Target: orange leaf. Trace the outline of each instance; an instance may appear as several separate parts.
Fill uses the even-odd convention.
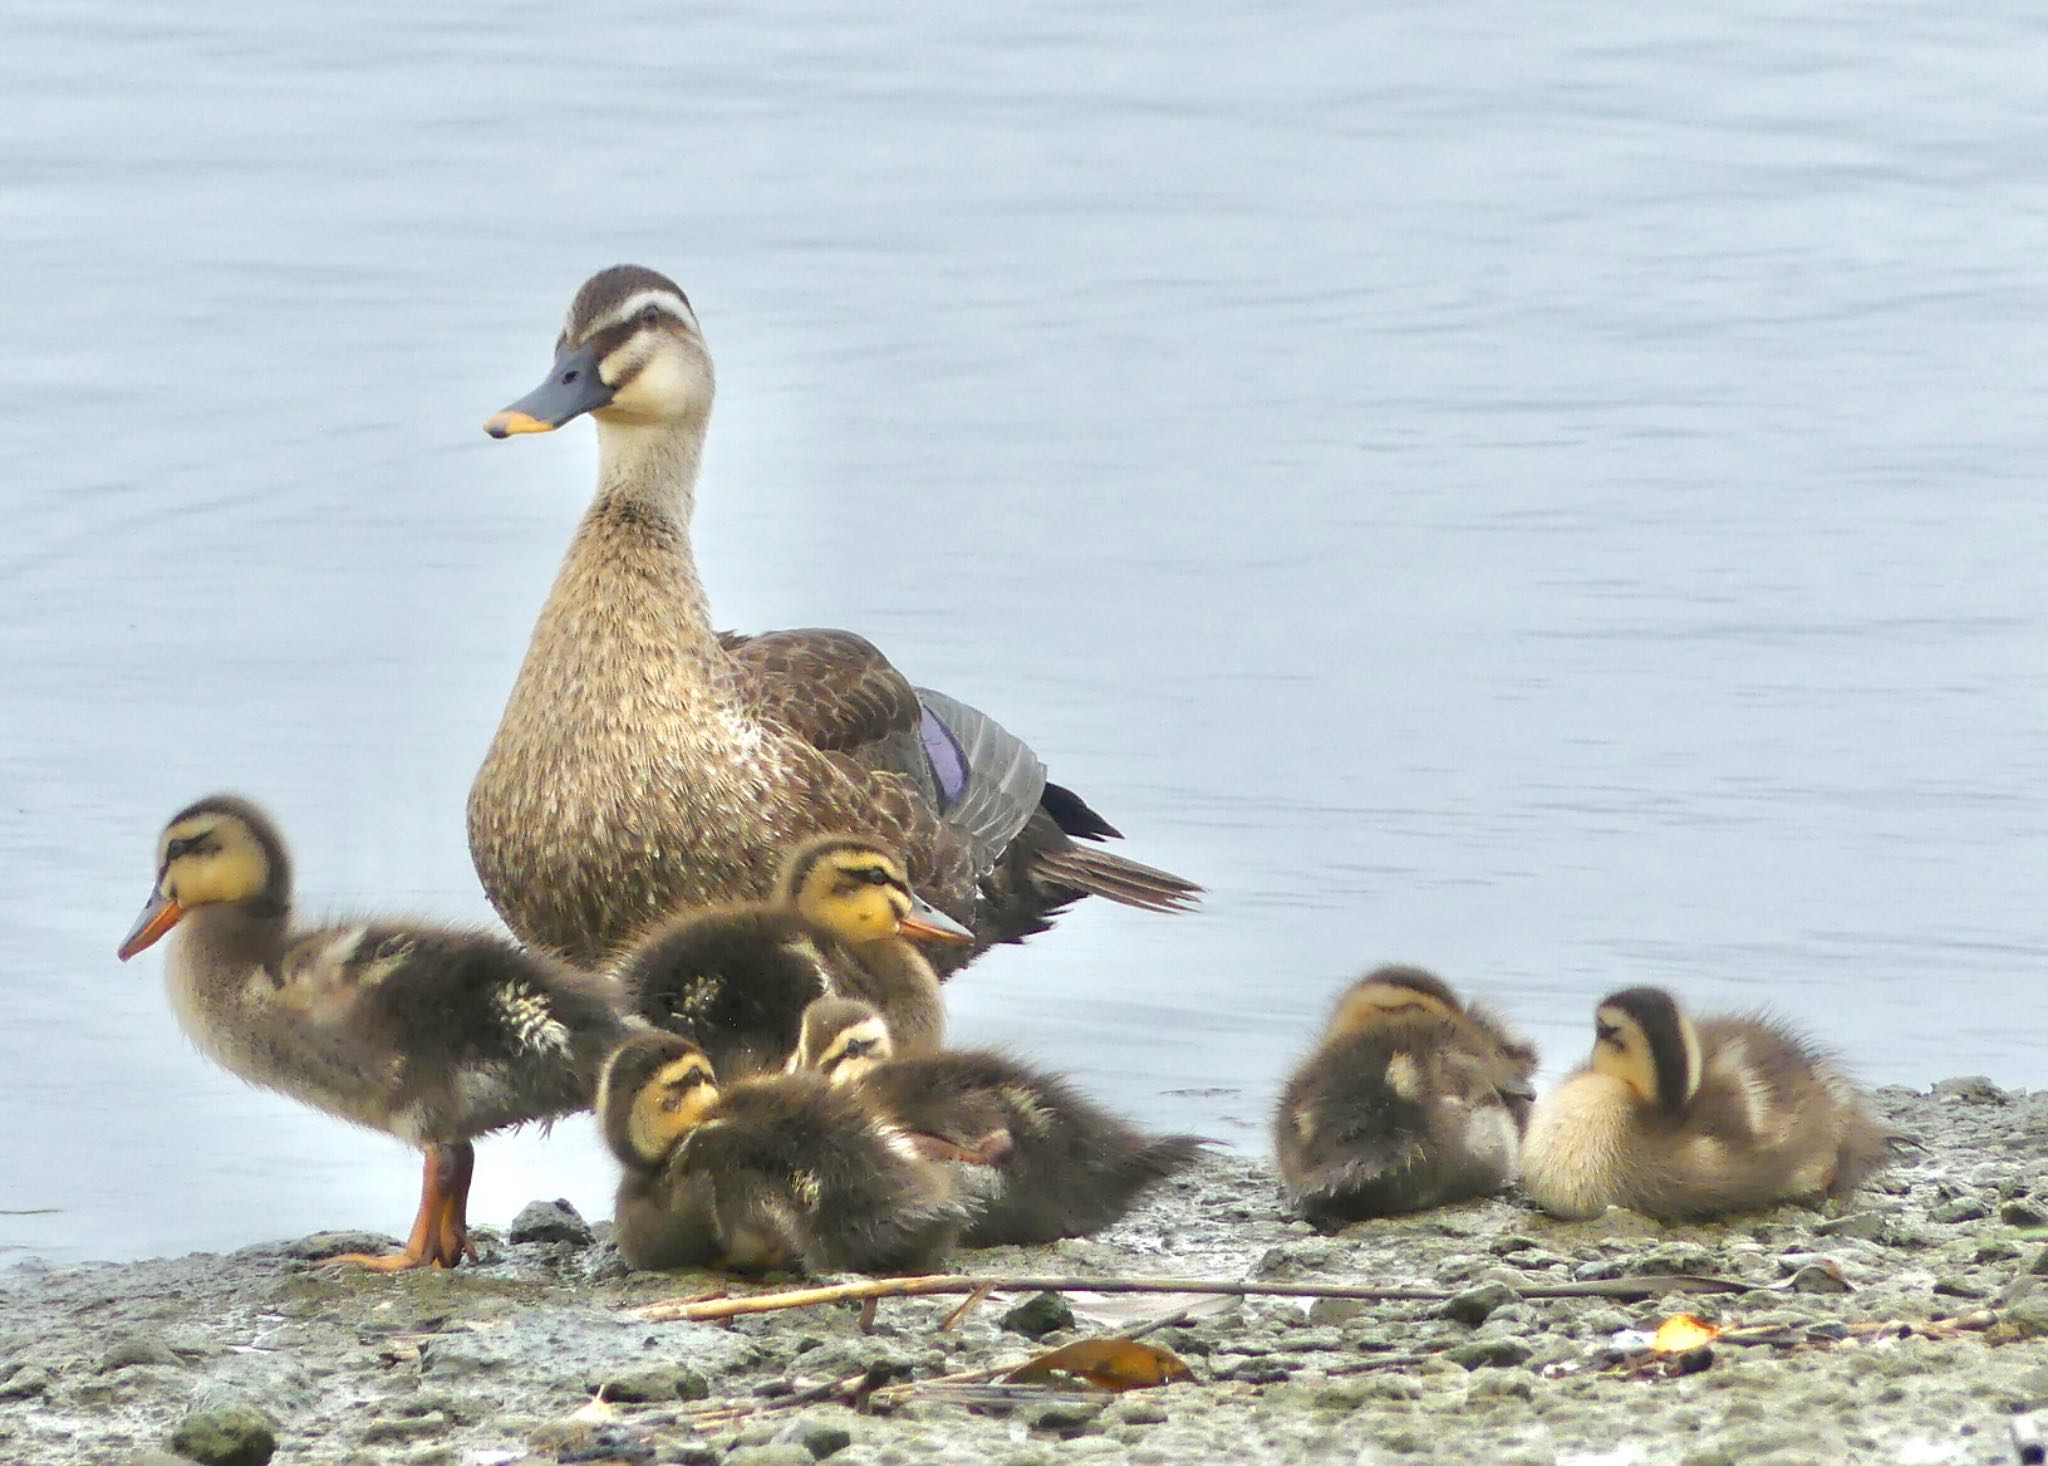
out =
[[[1652,1351],[1661,1354],[1674,1354],[1683,1353],[1709,1343],[1719,1336],[1720,1329],[1688,1314],[1678,1314],[1665,1319],[1658,1328],[1652,1341]]]
[[[1132,1340],[1108,1338],[1077,1341],[1034,1358],[1008,1373],[1006,1380],[1017,1383],[1041,1382],[1056,1374],[1066,1375],[1113,1392],[1152,1387],[1193,1379],[1190,1369],[1176,1356],[1163,1348]]]

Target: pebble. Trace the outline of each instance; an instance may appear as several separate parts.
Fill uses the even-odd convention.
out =
[[[512,1243],[566,1243],[585,1247],[596,1241],[591,1228],[567,1200],[533,1201],[526,1205],[515,1217],[507,1236]]]
[[[1444,1357],[1453,1363],[1471,1370],[1487,1367],[1507,1367],[1521,1364],[1530,1358],[1533,1352],[1531,1345],[1519,1339],[1503,1337],[1473,1340],[1444,1351]]]
[[[622,1368],[600,1373],[590,1381],[589,1386],[600,1398],[614,1402],[656,1402],[705,1399],[711,1393],[709,1384],[702,1372],[687,1366],[668,1364],[650,1364]]]
[[[1075,1321],[1071,1308],[1060,1293],[1041,1292],[1019,1302],[1002,1315],[1000,1322],[1003,1329],[1034,1339],[1040,1339],[1052,1333],[1074,1327]]]
[[[0,1399],[26,1399],[39,1397],[47,1393],[52,1383],[51,1374],[40,1366],[28,1365],[17,1369],[0,1382]]]
[[[1483,1323],[1496,1310],[1519,1301],[1519,1294],[1512,1288],[1501,1282],[1489,1282],[1459,1292],[1441,1306],[1440,1313],[1443,1317],[1475,1327]]]
[[[174,1453],[205,1466],[266,1466],[277,1449],[275,1429],[271,1421],[252,1405],[238,1404],[193,1411],[182,1419],[169,1438]]]
[[[796,1445],[803,1448],[811,1460],[825,1460],[852,1445],[852,1434],[843,1423],[823,1416],[806,1414],[779,1429],[773,1438],[772,1444]]]

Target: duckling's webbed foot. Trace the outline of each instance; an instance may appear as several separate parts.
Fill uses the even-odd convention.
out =
[[[453,1268],[466,1256],[474,1261],[478,1255],[466,1227],[466,1203],[473,1173],[474,1151],[469,1142],[430,1145],[425,1154],[421,1201],[411,1233],[402,1251],[396,1254],[347,1253],[320,1260],[319,1266],[352,1266],[378,1272],[401,1272],[423,1267]]]
[[[910,1141],[924,1159],[987,1167],[1000,1167],[1009,1157],[1014,1146],[1009,1130],[1000,1128],[969,1141],[960,1141],[927,1132],[909,1132]]]

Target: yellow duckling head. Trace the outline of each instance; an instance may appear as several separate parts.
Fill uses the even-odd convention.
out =
[[[608,1058],[601,1073],[594,1105],[609,1145],[622,1161],[658,1166],[679,1140],[700,1125],[720,1094],[710,1060],[697,1045],[672,1033],[639,1033],[621,1043]]]
[[[1464,1008],[1447,984],[1424,970],[1403,966],[1389,966],[1375,970],[1355,983],[1340,1000],[1332,1026],[1332,1034],[1340,1037],[1366,1032],[1417,1017],[1455,1019],[1463,1015]]]
[[[159,836],[156,853],[157,880],[142,911],[117,952],[123,962],[157,942],[192,911],[209,906],[246,906],[262,902],[273,915],[283,916],[290,897],[290,862],[282,841],[270,819],[252,803],[233,795],[213,795],[196,802],[175,815]]]
[[[641,267],[622,264],[603,270],[586,281],[572,302],[549,373],[536,389],[487,419],[485,430],[495,438],[551,431],[584,414],[592,414],[603,429],[664,428],[707,420],[715,393],[715,373],[694,312],[684,292],[663,274]]]
[[[1683,1114],[1699,1086],[1702,1068],[1701,1046],[1693,1024],[1669,993],[1654,987],[1634,987],[1611,994],[1598,1005],[1595,1016],[1596,1040],[1590,1062],[1591,1068],[1623,1083],[1641,1102],[1673,1117]]]
[[[790,1071],[808,1070],[822,1075],[835,1085],[853,1082],[879,1064],[893,1058],[893,1043],[885,1020],[870,1004],[852,999],[827,997],[814,1000],[804,1009],[798,1045],[788,1065]]]
[[[901,938],[950,942],[972,942],[972,932],[914,894],[901,861],[884,846],[863,837],[832,835],[809,841],[794,852],[783,872],[782,893],[801,916],[851,946]]]

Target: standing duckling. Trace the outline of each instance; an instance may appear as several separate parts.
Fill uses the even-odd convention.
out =
[[[856,1001],[824,998],[807,1009],[794,1066],[812,1070],[871,1105],[912,1135],[926,1155],[995,1167],[997,1185],[963,1235],[969,1245],[1033,1244],[1095,1232],[1124,1216],[1143,1191],[1191,1164],[1204,1141],[1189,1135],[1147,1137],[1086,1099],[1064,1081],[987,1051],[954,1051],[897,1057],[887,1023],[872,1006]]]
[[[1690,1220],[1764,1208],[1789,1200],[1847,1194],[1886,1164],[1892,1137],[1869,1113],[1867,1097],[1844,1072],[1800,1037],[1760,1017],[1726,1017],[1693,1022],[1665,990],[1639,986],[1614,993],[1600,1003],[1595,1014],[1596,1041],[1589,1061],[1535,1106],[1522,1154],[1523,1186],[1540,1207],[1565,1218],[1591,1217],[1613,1204],[1666,1220]]]
[[[949,1250],[973,1206],[954,1195],[950,1176],[854,1096],[809,1073],[754,1077],[721,1089],[707,1055],[687,1038],[661,1033],[637,1035],[620,1046],[606,1063],[597,1098],[603,1132],[626,1171],[617,1197],[617,1242],[626,1261],[636,1268],[714,1267],[745,1271],[801,1267],[810,1271],[910,1272],[929,1269]]]
[[[1499,1191],[1513,1174],[1520,1133],[1528,1115],[1536,1053],[1481,1007],[1464,1005],[1443,981],[1418,968],[1391,965],[1368,974],[1346,992],[1321,1043],[1288,1081],[1274,1121],[1275,1150],[1286,1189],[1307,1220],[1322,1225],[1424,1209]]]
[[[915,941],[970,942],[972,933],[913,894],[901,862],[881,844],[861,836],[826,835],[801,843],[786,858],[773,899],[709,909],[683,917],[633,949],[618,971],[638,1013],[650,1023],[690,1038],[704,1049],[718,1072],[734,1078],[781,1069],[796,1046],[803,1009],[826,993],[862,998],[884,1013],[910,1052],[936,1050],[943,1036],[944,1015],[940,981]]]
[[[234,1074],[353,1123],[392,1134],[426,1150],[422,1200],[409,1240],[397,1256],[347,1255],[329,1260],[385,1271],[455,1264],[472,1249],[465,1221],[476,1136],[587,1108],[602,1058],[630,1030],[615,984],[555,965],[488,935],[392,921],[292,929],[292,865],[272,820],[247,800],[219,794],[189,805],[169,822],[158,841],[155,884],[140,917],[118,951],[123,962],[170,934],[166,984],[179,1023],[203,1052]]]

